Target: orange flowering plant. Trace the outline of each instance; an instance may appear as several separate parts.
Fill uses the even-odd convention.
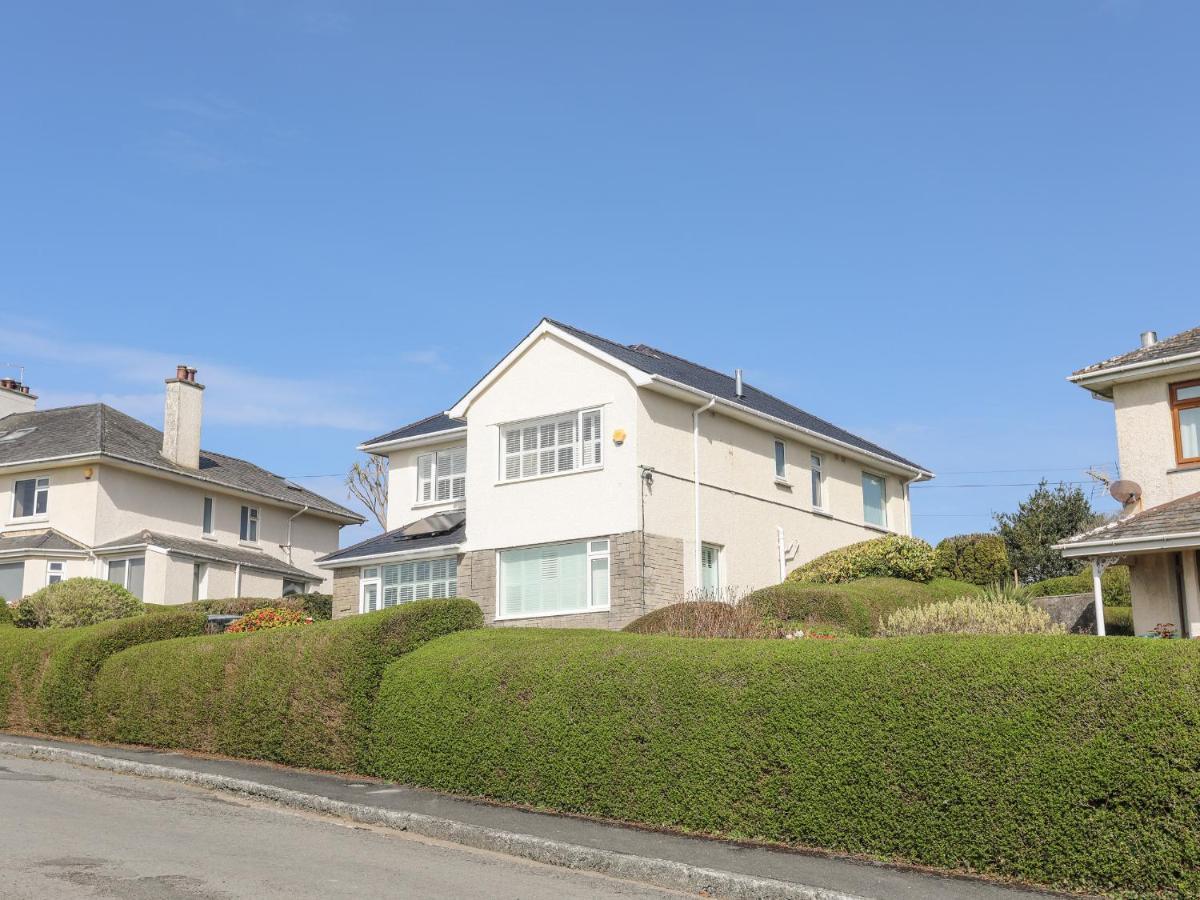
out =
[[[252,611],[229,625],[225,630],[234,633],[251,632],[271,628],[296,626],[309,624],[313,623],[313,618],[301,610],[272,607]]]

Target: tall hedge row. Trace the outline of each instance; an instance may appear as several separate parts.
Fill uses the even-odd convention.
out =
[[[689,640],[598,632],[529,630],[464,633],[435,642],[389,666],[380,691],[371,762],[374,775],[443,790],[696,832],[820,847],[1093,891],[1200,893],[1200,658],[1190,644],[1078,637],[918,638],[842,642]]]
[[[98,739],[186,749],[332,770],[354,770],[363,764],[377,689],[386,664],[437,636],[483,624],[479,607],[467,600],[419,601],[375,613],[301,627],[191,638],[135,647],[108,660],[96,678],[90,734]]]
[[[131,646],[203,633],[205,615],[194,612],[165,612],[105,622],[87,627],[37,630],[7,627],[0,629],[0,724],[9,729],[81,736],[85,734],[93,680],[106,658]]]
[[[835,549],[819,556],[789,573],[786,580],[791,581],[834,584],[850,582],[869,577],[886,577],[924,583],[929,581],[935,576],[934,549],[922,539],[899,535],[887,535]]]

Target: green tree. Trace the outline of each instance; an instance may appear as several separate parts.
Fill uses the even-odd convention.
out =
[[[1053,546],[1071,536],[1098,525],[1104,518],[1092,510],[1089,499],[1079,487],[1069,487],[1061,483],[1052,490],[1044,478],[1032,494],[1020,504],[1016,513],[995,513],[996,530],[1005,542],[1010,564],[1017,570],[1022,581],[1028,583],[1074,574],[1079,568],[1078,561],[1065,559]]]

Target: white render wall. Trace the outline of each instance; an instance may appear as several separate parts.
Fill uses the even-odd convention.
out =
[[[0,475],[0,522],[6,532],[54,528],[72,539],[89,546],[94,544],[98,492],[97,481],[98,466],[69,465],[57,467],[23,467],[17,471],[9,470]],[[36,477],[49,477],[50,491],[47,515],[30,519],[13,519],[13,488],[16,481]]]
[[[417,447],[398,450],[388,455],[388,484],[387,531],[393,530],[435,513],[463,507],[463,501],[418,503],[418,476],[417,461],[419,456],[467,443],[467,436],[461,433],[451,439]]]
[[[636,453],[639,411],[636,389],[625,375],[547,333],[531,344],[506,372],[474,400],[467,413],[467,473],[468,545],[471,550],[513,547],[623,533],[638,530],[638,479]],[[500,482],[500,429],[505,423],[602,406],[603,468],[517,482]],[[618,428],[628,433],[620,447],[611,437]]]
[[[1143,508],[1149,508],[1200,491],[1200,466],[1177,471],[1172,414],[1170,407],[1169,384],[1200,378],[1200,365],[1195,371],[1114,385],[1113,395],[1121,478],[1136,481],[1143,489]]]

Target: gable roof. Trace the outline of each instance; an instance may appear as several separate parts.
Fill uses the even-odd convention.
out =
[[[380,444],[388,444],[448,432],[452,432],[465,428],[466,424],[464,420],[452,418],[444,413],[438,413],[363,442],[359,449],[363,449]]]
[[[317,559],[316,564],[323,568],[336,568],[340,566],[356,564],[364,559],[394,555],[405,555],[422,551],[458,546],[465,538],[466,516],[464,511],[452,510],[423,518],[407,525],[368,539]]]
[[[352,522],[364,522],[362,516],[324,497],[244,460],[201,449],[199,471],[174,464],[161,454],[162,432],[103,403],[11,414],[0,419],[0,432],[10,433],[32,428],[30,432],[11,441],[0,440],[0,466],[34,463],[76,456],[104,456],[274,500],[292,506],[309,508]]]
[[[1057,546],[1068,555],[1099,555],[1118,552],[1132,544],[1151,543],[1157,540],[1184,540],[1187,544],[1200,546],[1200,493],[1194,493],[1143,511],[1127,518],[1108,523],[1086,532],[1073,536]],[[1069,552],[1085,548],[1095,550],[1094,554]]]
[[[1110,358],[1075,371],[1072,375],[1072,380],[1121,368],[1138,365],[1148,365],[1160,362],[1167,362],[1177,357],[1200,355],[1200,326],[1159,341],[1147,347],[1142,347]]]
[[[158,547],[186,557],[227,563],[308,582],[323,580],[323,576],[310,573],[272,556],[263,551],[239,547],[231,547],[208,541],[187,539],[159,532],[143,531],[136,534],[94,547],[95,552],[124,550],[133,547]]]
[[[86,554],[87,548],[81,544],[53,529],[11,534],[0,534],[0,555],[10,555],[25,552],[49,552],[57,554]]]

